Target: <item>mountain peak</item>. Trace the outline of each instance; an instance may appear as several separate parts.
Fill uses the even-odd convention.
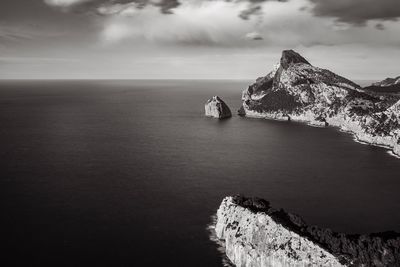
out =
[[[286,69],[292,64],[301,63],[310,64],[306,59],[299,54],[293,50],[285,50],[282,52],[282,56],[280,62],[281,66],[285,69]]]

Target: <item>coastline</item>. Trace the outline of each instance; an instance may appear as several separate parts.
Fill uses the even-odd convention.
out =
[[[391,140],[392,138],[388,136],[380,137],[372,136],[366,133],[359,129],[360,127],[353,121],[344,120],[338,116],[326,119],[326,123],[317,121],[310,119],[306,116],[299,115],[295,116],[288,115],[281,113],[262,113],[250,110],[249,110],[243,106],[246,114],[241,116],[244,117],[259,119],[265,119],[279,121],[292,121],[305,124],[308,126],[319,128],[332,127],[342,132],[347,133],[352,135],[354,141],[361,144],[375,146],[387,149],[390,155],[400,159],[400,145],[395,144],[395,140]],[[345,121],[347,125],[343,125]],[[358,132],[354,130],[358,128]]]
[[[271,207],[268,201],[257,198],[247,198],[239,195],[224,197],[216,214],[215,231],[218,246],[224,246],[226,255],[235,266],[252,266],[256,267],[267,266],[397,266],[399,262],[400,235],[393,231],[365,234],[347,234],[333,231],[329,229],[307,224],[300,216],[288,212],[284,210]]]

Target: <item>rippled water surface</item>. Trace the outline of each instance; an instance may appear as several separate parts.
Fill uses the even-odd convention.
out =
[[[0,140],[1,240],[7,258],[17,265],[93,266],[221,266],[221,258],[214,243],[209,240],[207,225],[224,196],[239,193],[267,198],[274,205],[301,215],[310,223],[348,232],[374,232],[386,230],[400,230],[400,160],[391,156],[382,148],[363,145],[354,142],[351,136],[331,128],[315,128],[296,123],[241,118],[236,116],[229,120],[221,121],[203,117],[204,101],[216,94],[220,95],[235,112],[240,105],[240,94],[249,81],[36,81],[14,82],[0,82]]]

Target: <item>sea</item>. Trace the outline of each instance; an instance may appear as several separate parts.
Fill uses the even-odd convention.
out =
[[[141,80],[29,81],[0,81],[0,196],[2,260],[8,266],[222,266],[223,258],[217,246],[210,238],[209,224],[224,196],[239,194],[261,197],[270,201],[272,205],[302,216],[306,222],[346,233],[366,233],[393,230],[400,232],[400,159],[391,156],[385,148],[356,143],[351,135],[330,127],[324,128],[311,127],[301,123],[244,118],[235,115],[241,104],[241,92],[252,81],[220,80]],[[219,95],[231,108],[234,115],[231,119],[220,120],[204,117],[204,103],[214,95]]]

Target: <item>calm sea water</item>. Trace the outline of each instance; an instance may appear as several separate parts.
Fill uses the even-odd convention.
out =
[[[296,123],[241,118],[236,116],[229,120],[221,121],[203,117],[204,102],[213,95],[219,94],[234,111],[240,106],[241,90],[250,82],[226,81],[28,81],[24,82],[0,82],[0,148],[1,232],[2,254],[15,265],[92,266],[221,266],[221,258],[214,243],[210,241],[206,228],[224,196],[239,193],[266,198],[275,206],[300,214],[310,223],[348,232],[374,232],[388,230],[400,230],[400,160],[388,155],[385,149],[355,143],[351,136],[331,128],[315,128]]]

